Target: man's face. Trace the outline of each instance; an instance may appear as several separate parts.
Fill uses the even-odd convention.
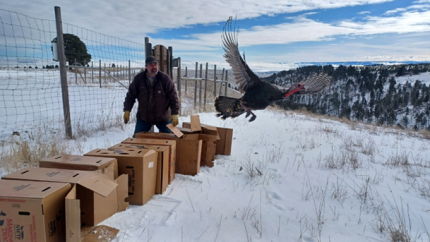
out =
[[[155,76],[158,72],[159,68],[158,67],[158,62],[153,62],[153,63],[146,65],[146,69],[149,71],[147,72],[150,77],[151,77]]]

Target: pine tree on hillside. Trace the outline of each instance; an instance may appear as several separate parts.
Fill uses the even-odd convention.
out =
[[[396,74],[397,77],[403,76],[407,74],[406,66],[405,65],[401,65]]]

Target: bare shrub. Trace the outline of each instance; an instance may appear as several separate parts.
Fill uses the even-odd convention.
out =
[[[409,213],[409,205],[404,206],[403,201],[404,200],[400,200],[400,207],[397,203],[395,199],[393,193],[393,203],[387,199],[387,202],[385,203],[381,200],[378,201],[381,205],[378,210],[374,210],[378,213],[377,221],[376,230],[390,238],[390,241],[395,242],[412,242],[410,233],[411,229],[411,221]],[[385,204],[389,204],[387,206]]]
[[[330,169],[342,169],[347,171],[347,170],[351,169],[355,170],[361,167],[361,162],[356,152],[352,151],[348,151],[344,150],[346,151],[341,151],[337,153],[331,153],[327,156],[324,159],[324,161],[323,166]]]
[[[268,163],[279,163],[279,162],[282,158],[284,153],[283,149],[280,147],[276,147],[272,149],[267,151],[266,154],[268,155],[263,156],[263,162]]]
[[[358,198],[362,200],[363,203],[366,203],[369,198],[370,190],[370,177],[367,177],[363,185],[359,187],[359,192],[356,194]]]
[[[430,180],[425,179],[421,179],[421,181],[422,182],[418,183],[417,188],[421,195],[426,198],[429,199],[430,197]]]
[[[408,153],[404,151],[399,154],[396,154],[389,157],[384,164],[384,165],[388,165],[396,167],[402,166],[406,166],[409,165]]]
[[[260,175],[262,175],[257,172],[257,170],[255,164],[251,160],[247,160],[247,162],[245,163],[243,167],[247,175],[252,179]]]
[[[345,200],[346,200],[348,193],[347,186],[339,181],[337,178],[336,183],[332,183],[332,189],[331,198],[338,201],[342,206]]]

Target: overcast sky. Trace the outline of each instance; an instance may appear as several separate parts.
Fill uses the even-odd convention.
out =
[[[0,0],[2,9],[19,13],[35,18],[55,20],[54,6],[60,6],[63,22],[104,34],[144,44],[144,37],[149,37],[151,43],[174,47],[174,57],[180,57],[185,62],[224,62],[221,39],[221,32],[225,22],[231,15],[237,18],[237,25],[240,29],[239,38],[240,51],[246,53],[246,59],[250,66],[266,63],[353,61],[374,61],[409,60],[430,61],[430,0],[418,0],[414,1],[400,0],[274,0],[263,1],[245,0],[238,1],[226,0],[209,1],[205,0],[160,0],[156,1],[116,0],[57,1],[45,0],[28,0],[12,1]]]

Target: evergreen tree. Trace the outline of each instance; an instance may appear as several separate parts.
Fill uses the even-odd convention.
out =
[[[70,66],[71,65],[79,65],[84,66],[91,61],[91,55],[87,53],[87,49],[85,43],[82,42],[78,36],[71,34],[66,34],[68,33],[64,34],[63,34],[65,53],[66,61],[68,61]],[[54,38],[52,42],[56,42],[58,38]]]
[[[405,65],[401,65],[397,72],[396,76],[403,76],[407,74],[406,66]]]

